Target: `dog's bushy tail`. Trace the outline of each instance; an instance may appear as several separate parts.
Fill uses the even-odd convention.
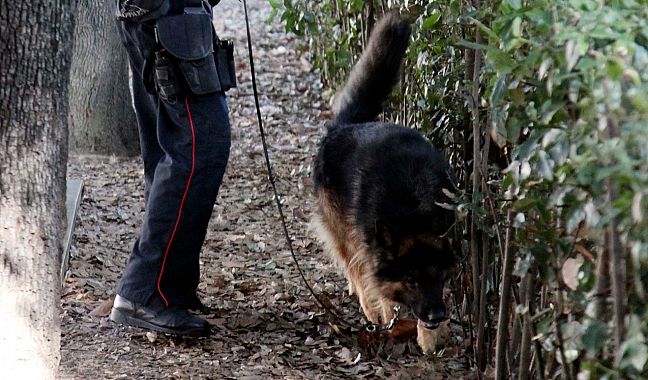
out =
[[[396,12],[392,11],[381,18],[372,31],[367,45],[359,60],[354,66],[344,87],[336,96],[334,107],[337,122],[344,124],[374,121],[382,109],[382,104],[388,97],[399,78],[400,69],[410,37],[411,29],[408,21],[402,16]]]

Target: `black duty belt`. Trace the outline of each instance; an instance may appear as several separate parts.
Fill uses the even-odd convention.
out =
[[[199,13],[206,12],[204,7],[203,6],[203,1],[201,0],[184,0],[184,13]]]

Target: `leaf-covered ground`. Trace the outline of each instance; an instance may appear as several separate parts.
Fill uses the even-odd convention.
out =
[[[459,331],[454,330],[438,357],[423,356],[414,343],[394,345],[376,356],[359,348],[354,334],[342,335],[331,330],[326,316],[303,285],[286,247],[265,169],[253,102],[247,56],[242,5],[238,1],[227,0],[215,8],[215,23],[221,37],[236,40],[239,88],[228,92],[233,135],[230,163],[217,201],[201,258],[202,276],[198,294],[213,311],[205,317],[212,323],[214,333],[210,338],[184,339],[115,325],[106,318],[109,303],[139,227],[143,212],[143,181],[141,160],[109,157],[74,157],[70,158],[69,175],[85,180],[85,192],[80,211],[62,298],[62,348],[60,374],[61,379],[249,379],[422,378],[426,379],[475,378],[463,353],[467,342]],[[261,102],[273,164],[295,248],[309,281],[320,294],[334,306],[342,317],[358,329],[365,323],[356,300],[347,294],[345,281],[328,262],[308,228],[311,206],[310,163],[330,112],[322,94],[324,90],[297,41],[284,33],[280,25],[265,23],[270,10],[266,0],[256,0],[249,3]]]

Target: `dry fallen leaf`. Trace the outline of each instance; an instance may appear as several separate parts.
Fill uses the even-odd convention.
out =
[[[570,289],[575,290],[578,288],[579,282],[578,276],[581,267],[584,262],[584,257],[580,255],[574,258],[568,258],[563,264],[561,271],[561,275],[564,282]]]
[[[156,341],[158,336],[156,332],[152,331],[148,331],[147,333],[146,331],[146,336],[148,340],[148,341],[152,343]]]
[[[105,317],[109,315],[111,311],[114,300],[114,297],[112,297],[102,302],[89,313],[90,316],[99,317]]]

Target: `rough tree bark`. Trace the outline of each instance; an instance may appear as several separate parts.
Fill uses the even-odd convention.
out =
[[[79,3],[77,14],[69,91],[70,101],[70,151],[74,154],[90,153],[134,156],[139,154],[139,137],[129,89],[127,55],[119,40],[115,24],[113,1],[85,1]]]
[[[55,377],[59,356],[60,331],[58,318],[60,297],[59,264],[64,223],[65,184],[67,153],[67,87],[73,26],[74,0],[38,0],[22,2],[0,0],[0,317],[2,324],[0,331],[0,370],[3,378],[48,379]]]

